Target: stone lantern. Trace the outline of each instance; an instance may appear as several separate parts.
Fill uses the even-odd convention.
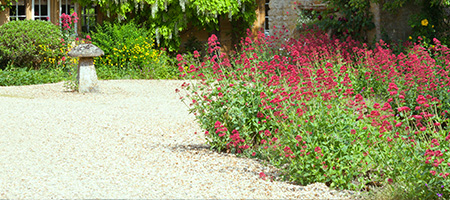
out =
[[[105,53],[101,49],[94,45],[89,43],[85,43],[79,45],[71,50],[68,54],[68,56],[73,57],[79,57],[79,62],[77,71],[78,91],[81,93],[90,92],[94,92],[98,91],[98,80],[95,68],[93,61],[94,61],[94,57],[102,56]]]

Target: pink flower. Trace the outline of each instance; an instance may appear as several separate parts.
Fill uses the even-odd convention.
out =
[[[86,35],[86,39],[91,40],[91,37],[88,35]]]
[[[217,121],[215,123],[215,128],[221,127],[221,122]]]
[[[399,112],[406,111],[404,112],[410,111],[410,108],[406,106],[402,106],[404,107],[399,107],[398,110]]]
[[[264,172],[261,172],[259,173],[260,177],[261,178],[265,180],[267,176]]]
[[[198,51],[196,49],[194,52],[194,58],[196,58],[200,57],[200,55]]]
[[[321,153],[321,151],[322,151],[320,147],[316,146],[318,147],[315,147],[314,151],[317,153]]]
[[[417,99],[416,100],[418,104],[423,104],[427,103],[427,99],[422,95],[418,95]]]
[[[375,103],[374,106],[375,109],[379,109],[380,108],[380,104],[379,103]]]

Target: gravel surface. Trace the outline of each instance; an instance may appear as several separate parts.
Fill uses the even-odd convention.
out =
[[[285,182],[264,180],[258,177],[260,172],[276,175],[277,169],[262,164],[254,159],[240,158],[230,154],[218,153],[209,150],[201,130],[175,92],[175,88],[181,85],[181,81],[135,80],[122,80],[118,81],[99,81],[100,92],[83,94],[64,91],[63,83],[26,86],[0,87],[0,198],[26,199],[75,199],[111,198],[116,199],[143,198],[150,199],[209,199],[339,199],[350,198],[350,191],[335,191],[320,183],[304,186],[293,185]]]

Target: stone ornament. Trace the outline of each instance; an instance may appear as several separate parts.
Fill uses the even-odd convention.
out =
[[[104,55],[103,50],[92,44],[88,43],[84,43],[79,45],[71,50],[68,54],[68,56],[73,57],[79,57],[79,62],[77,72],[78,90],[80,93],[93,92],[98,92],[98,80],[95,68],[93,61],[95,56],[96,57]]]

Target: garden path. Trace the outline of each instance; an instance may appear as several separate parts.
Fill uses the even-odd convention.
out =
[[[95,198],[122,199],[138,198],[155,199],[199,199],[212,198],[217,199],[243,198],[248,199],[261,198],[265,199],[310,198],[316,199],[337,198],[348,193],[330,190],[323,184],[315,184],[305,187],[293,185],[284,182],[264,180],[259,177],[260,171],[272,176],[278,172],[272,167],[266,167],[253,159],[241,158],[228,154],[221,154],[208,150],[203,134],[199,133],[199,127],[174,91],[182,82],[178,81],[137,80],[122,80],[118,81],[99,81],[101,92],[83,94],[64,91],[63,83],[26,86],[0,87],[0,199],[10,198],[17,199],[27,198],[38,199],[91,199]]]

